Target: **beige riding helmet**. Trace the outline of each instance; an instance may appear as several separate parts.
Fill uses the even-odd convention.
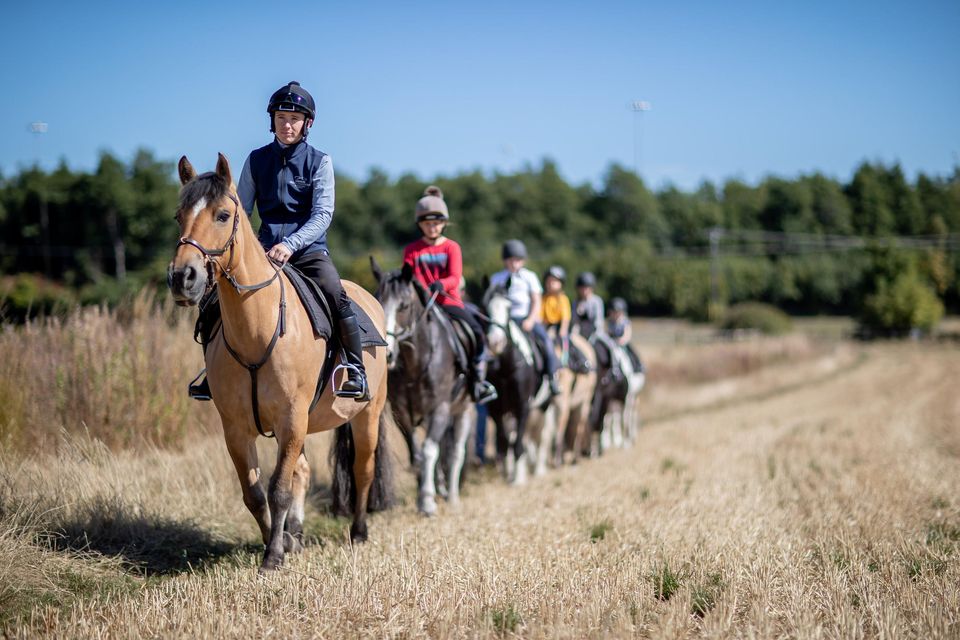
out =
[[[443,193],[439,187],[432,185],[426,188],[422,197],[418,200],[415,210],[415,222],[418,223],[425,220],[440,220],[449,221],[449,216],[447,206],[443,198]]]

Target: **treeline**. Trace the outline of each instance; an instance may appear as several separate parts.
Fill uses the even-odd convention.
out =
[[[902,306],[945,303],[948,309],[960,311],[955,234],[960,234],[960,169],[948,177],[920,175],[911,183],[897,164],[862,163],[847,184],[817,173],[788,179],[770,176],[754,186],[734,179],[719,185],[707,181],[691,192],[669,186],[654,192],[631,170],[613,164],[598,186],[568,184],[550,159],[512,174],[463,173],[431,180],[443,189],[453,219],[447,233],[464,246],[467,281],[475,293],[482,275],[500,268],[499,251],[503,239],[523,238],[531,254],[530,266],[539,271],[556,262],[573,274],[585,269],[597,273],[600,294],[625,296],[635,313],[706,318],[714,308],[749,300],[768,302],[794,313],[865,314],[875,296],[910,289]],[[49,174],[33,167],[0,181],[0,265],[4,273],[37,272],[82,292],[84,299],[106,297],[149,280],[160,282],[178,233],[173,217],[178,189],[173,165],[141,150],[128,165],[106,152],[93,173],[71,171],[65,164]],[[394,179],[376,169],[360,182],[341,173],[337,177],[337,211],[329,236],[333,255],[344,276],[371,285],[368,262],[371,252],[386,266],[397,265],[403,244],[417,237],[412,208],[428,182],[410,173]],[[910,283],[896,285],[907,274]]]

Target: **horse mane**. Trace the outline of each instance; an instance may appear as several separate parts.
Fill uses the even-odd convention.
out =
[[[408,282],[402,277],[403,273],[402,269],[396,269],[385,274],[378,288],[378,299],[380,293],[386,290],[387,286],[392,286],[399,282],[411,284],[416,292],[421,305],[425,306],[430,297],[426,289],[419,281],[416,277],[411,277]]]
[[[214,172],[207,172],[200,175],[195,179],[183,186],[180,195],[179,209],[187,209],[192,207],[204,197],[208,203],[216,202],[228,195],[230,185],[223,177]]]

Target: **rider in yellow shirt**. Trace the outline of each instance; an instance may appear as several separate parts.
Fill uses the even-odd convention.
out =
[[[562,347],[561,366],[567,366],[569,345],[568,337],[572,314],[570,300],[563,290],[566,274],[564,269],[557,265],[549,267],[544,276],[545,292],[542,299],[541,312],[541,321],[548,331],[555,331]]]

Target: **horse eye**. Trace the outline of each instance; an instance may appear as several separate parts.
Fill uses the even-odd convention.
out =
[[[223,223],[229,220],[230,214],[227,210],[222,210],[217,214],[216,219],[217,221]]]

